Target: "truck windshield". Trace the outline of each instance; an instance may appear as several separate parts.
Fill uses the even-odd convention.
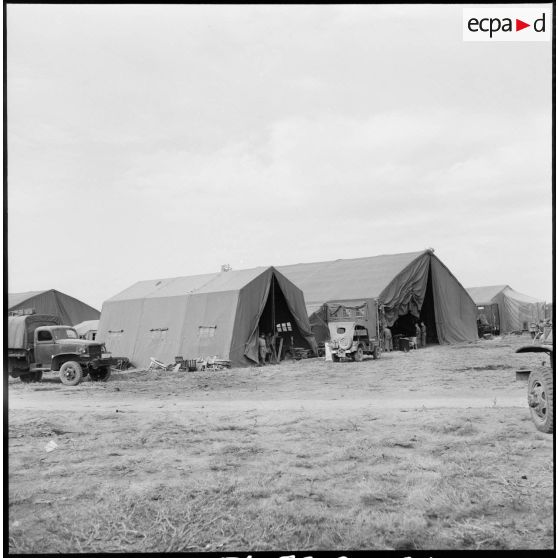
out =
[[[58,340],[65,339],[77,339],[78,337],[77,333],[74,329],[68,328],[56,328],[52,330],[54,338]]]

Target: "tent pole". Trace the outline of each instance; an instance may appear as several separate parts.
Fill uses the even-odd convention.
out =
[[[272,296],[271,307],[271,320],[272,318],[271,331],[272,335],[275,336],[275,296],[274,287],[275,279],[274,275],[272,275],[271,296]]]

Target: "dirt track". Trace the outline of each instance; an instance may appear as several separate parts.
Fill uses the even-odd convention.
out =
[[[9,404],[10,410],[37,409],[130,409],[141,410],[161,408],[161,400],[168,400],[164,410],[194,408],[202,405],[217,409],[280,409],[333,407],[342,409],[355,407],[398,408],[525,407],[525,385],[515,381],[515,368],[533,363],[533,356],[515,355],[512,348],[528,342],[527,338],[510,337],[503,340],[486,341],[475,345],[460,345],[449,347],[432,347],[408,353],[396,352],[384,354],[380,360],[367,359],[361,363],[327,363],[320,359],[286,363],[280,365],[208,372],[149,372],[137,371],[114,373],[108,383],[83,382],[78,388],[62,386],[55,376],[46,375],[41,384],[23,385],[16,380],[10,379]]]

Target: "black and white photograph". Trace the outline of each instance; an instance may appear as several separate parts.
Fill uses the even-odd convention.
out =
[[[200,553],[231,558],[339,556],[386,550],[408,558],[458,551],[535,551],[551,557],[555,551],[554,322],[555,219],[555,4],[207,4],[6,2],[4,8],[4,348],[5,546],[10,554]]]

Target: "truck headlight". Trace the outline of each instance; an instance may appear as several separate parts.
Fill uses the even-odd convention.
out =
[[[84,346],[78,349],[78,353],[83,354],[87,353],[88,351],[88,347]]]

